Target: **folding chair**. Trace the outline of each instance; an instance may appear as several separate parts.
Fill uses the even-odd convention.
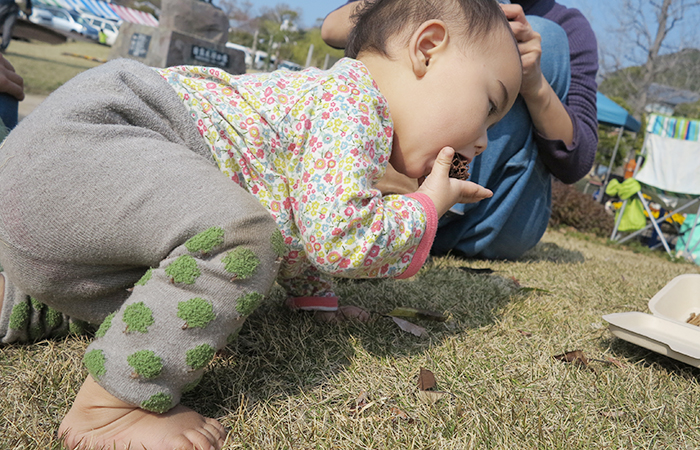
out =
[[[625,242],[653,227],[666,251],[672,257],[673,253],[659,226],[669,217],[698,205],[697,211],[684,249],[676,249],[677,254],[691,255],[696,250],[689,247],[693,234],[697,228],[700,209],[700,121],[673,117],[650,114],[648,118],[644,143],[638,159],[634,177],[642,186],[642,190],[635,194],[640,200],[650,220],[646,227],[622,238],[617,231],[629,199],[624,201],[610,240]],[[643,192],[650,196],[652,200],[664,206],[668,213],[655,219]]]

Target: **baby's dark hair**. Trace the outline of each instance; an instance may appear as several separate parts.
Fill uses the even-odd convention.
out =
[[[389,57],[387,46],[393,37],[403,34],[408,38],[419,24],[432,19],[442,20],[449,25],[457,19],[465,25],[456,31],[470,41],[477,41],[486,37],[489,31],[495,27],[504,26],[510,31],[507,19],[496,0],[365,0],[365,4],[358,9],[351,19],[355,24],[349,36],[344,55],[355,59],[362,52],[374,52]]]

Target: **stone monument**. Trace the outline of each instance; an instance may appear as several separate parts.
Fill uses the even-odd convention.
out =
[[[161,14],[158,28],[127,22],[122,23],[118,38],[109,55],[110,59],[125,57],[137,60],[152,67],[165,67],[177,65],[194,65],[219,67],[232,74],[245,73],[245,54],[241,51],[224,46],[228,39],[229,19],[223,11],[209,3],[197,0],[162,0]]]

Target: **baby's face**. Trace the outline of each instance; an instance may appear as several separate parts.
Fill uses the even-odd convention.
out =
[[[428,176],[440,150],[447,145],[470,160],[487,148],[487,129],[502,118],[511,107],[520,89],[521,77],[520,57],[512,37],[506,29],[493,30],[481,43],[466,45],[453,45],[447,56],[430,71],[425,76],[400,104],[398,110],[391,109],[395,130],[392,154],[390,161],[397,171],[414,178]]]

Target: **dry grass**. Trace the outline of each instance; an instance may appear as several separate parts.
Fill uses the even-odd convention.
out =
[[[467,261],[450,258],[434,258],[414,279],[338,283],[345,303],[355,303],[373,311],[387,312],[395,306],[413,306],[447,312],[452,318],[446,323],[423,323],[431,336],[423,340],[401,331],[388,319],[377,314],[369,325],[322,326],[303,314],[290,314],[279,305],[279,291],[248,321],[238,341],[216,357],[199,388],[183,401],[202,413],[219,418],[231,431],[226,449],[466,449],[470,448],[519,449],[662,448],[687,449],[700,447],[700,419],[697,411],[700,370],[613,338],[601,318],[602,314],[632,310],[647,311],[647,301],[672,278],[682,273],[700,273],[700,268],[618,248],[558,232],[548,232],[540,246],[519,262]],[[88,338],[70,338],[63,341],[0,348],[0,412],[5,423],[0,429],[1,448],[58,449],[54,434],[85,374],[79,362]],[[436,401],[420,397],[416,384],[420,366],[433,370],[440,390],[451,393]],[[611,356],[622,366],[593,361],[588,369],[557,361],[551,356],[579,348],[590,358],[604,361]],[[472,275],[459,270],[460,266],[489,267],[497,271],[491,275]],[[524,286],[546,289],[550,292],[518,292],[512,276]],[[356,412],[356,399],[365,391],[368,401]]]
[[[11,62],[17,73],[23,77],[25,85],[25,94],[46,95],[52,92],[72,77],[90,68],[100,65],[100,63],[79,57],[66,55],[63,53],[70,53],[105,60],[111,48],[90,42],[76,41],[58,45],[53,45],[37,42],[31,42],[13,41],[4,56]]]

